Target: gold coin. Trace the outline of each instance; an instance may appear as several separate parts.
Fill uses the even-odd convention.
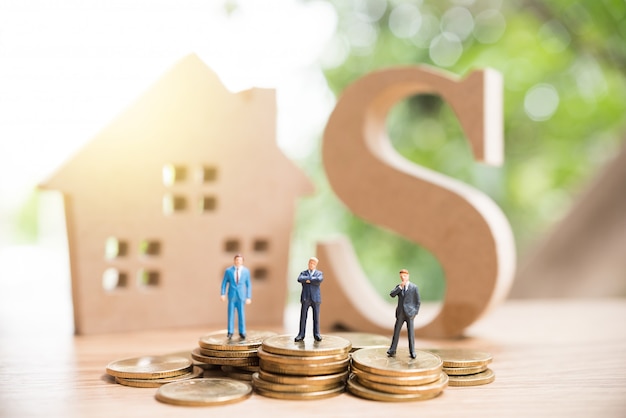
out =
[[[199,339],[199,346],[206,349],[219,350],[239,350],[248,351],[260,346],[265,338],[276,335],[276,332],[266,331],[248,331],[245,339],[241,339],[239,336],[228,339],[226,330],[222,330],[203,336]]]
[[[451,376],[476,374],[485,371],[488,367],[488,365],[480,365],[482,366],[460,367],[443,367],[444,372]]]
[[[261,369],[269,372],[288,375],[311,376],[335,374],[348,370],[349,364],[349,359],[323,364],[315,364],[287,365],[261,359],[260,366]]]
[[[413,386],[386,384],[372,381],[365,379],[363,375],[354,374],[356,378],[361,385],[369,389],[381,392],[396,394],[419,394],[423,395],[438,394],[446,388],[448,384],[449,378],[447,374],[440,372],[438,379],[433,382]]]
[[[162,356],[144,356],[114,361],[108,364],[106,368],[106,373],[115,377],[143,379],[150,379],[170,377],[189,373],[192,369],[192,362],[188,358],[176,355],[164,355]]]
[[[482,366],[491,363],[492,359],[492,355],[487,352],[470,349],[446,348],[448,349],[423,349],[423,350],[437,355],[443,360],[443,367],[461,367]]]
[[[257,349],[251,350],[215,350],[199,347],[198,349],[200,354],[211,357],[233,358],[257,357]]]
[[[263,341],[262,348],[266,352],[274,354],[296,356],[306,357],[319,356],[349,353],[351,348],[351,342],[345,338],[328,335],[322,335],[322,341],[316,341],[312,338],[306,338],[300,342],[294,342],[294,335],[277,335],[268,338]]]
[[[348,379],[347,386],[347,390],[354,395],[363,398],[376,401],[395,402],[402,402],[424,400],[431,399],[439,395],[442,391],[434,393],[423,394],[419,393],[405,394],[392,394],[370,389],[360,384],[356,377],[357,376],[352,376]]]
[[[331,335],[341,337],[346,339],[350,341],[352,345],[352,351],[355,351],[359,349],[377,347],[375,348],[385,347],[389,347],[391,344],[391,338],[382,335],[366,333],[352,332],[335,332],[328,335]]]
[[[132,379],[128,378],[116,377],[115,378],[116,383],[123,385],[132,387],[149,388],[153,388],[162,386],[163,384],[196,378],[204,374],[204,370],[200,367],[194,367],[192,372],[184,374],[177,376],[162,378],[152,379]]]
[[[256,392],[263,396],[277,399],[292,400],[308,400],[323,399],[331,397],[336,396],[344,392],[345,387],[342,383],[335,388],[327,390],[311,392],[303,392],[299,393],[295,392],[279,392],[271,391],[259,388],[255,388]]]
[[[252,376],[252,381],[254,389],[262,389],[267,391],[278,392],[300,393],[325,391],[333,389],[337,387],[341,384],[343,387],[343,383],[334,383],[323,385],[295,384],[285,384],[266,381],[259,377],[259,373],[254,373]]]
[[[259,361],[258,357],[231,358],[205,356],[200,353],[199,348],[195,348],[191,353],[193,359],[202,362],[215,365],[222,365],[245,366],[258,365]]]
[[[246,371],[252,373],[259,371],[259,365],[258,364],[254,365],[240,365],[232,366],[243,371]]]
[[[457,376],[449,376],[449,386],[474,386],[487,384],[493,382],[495,379],[495,373],[491,369],[487,368],[485,371],[475,374],[471,375]]]
[[[203,378],[165,384],[159,388],[155,396],[157,400],[162,402],[176,405],[191,406],[199,406],[228,404],[240,401],[249,397],[252,392],[252,386],[248,383],[226,378]]]
[[[236,367],[232,366],[228,366],[224,365],[226,366],[221,366],[222,371],[226,374],[227,377],[233,378],[239,380],[252,381],[252,376],[254,372],[249,371]]]
[[[441,370],[436,370],[431,374],[427,374],[415,376],[388,376],[369,373],[360,369],[354,364],[351,370],[353,374],[355,374],[360,381],[364,379],[370,381],[388,385],[405,386],[413,386],[431,383],[436,381],[440,378]]]
[[[196,367],[194,366],[200,367],[206,370],[211,369],[216,367],[218,366],[212,365],[211,365],[194,360],[191,356],[191,351],[193,350],[189,349],[191,350],[180,351],[166,354],[168,355],[175,356],[179,356],[187,358],[191,361],[193,366]]]
[[[311,356],[292,356],[273,354],[266,351],[261,348],[258,351],[258,358],[269,361],[274,363],[287,365],[294,364],[298,365],[307,364],[319,364],[323,363],[325,364],[348,359],[349,354],[347,353],[328,355],[322,355],[313,357]]]
[[[259,378],[269,382],[284,384],[299,385],[324,386],[334,384],[338,384],[346,381],[349,373],[348,369],[334,374],[310,376],[304,376],[277,374],[261,369],[258,370]]]
[[[427,352],[419,350],[415,350],[416,358],[414,359],[410,358],[408,348],[404,348],[398,349],[395,357],[389,357],[386,352],[386,348],[365,348],[352,353],[352,361],[355,366],[362,370],[370,373],[388,376],[407,376],[432,375],[434,372],[441,371],[442,365],[442,361],[437,355]]]

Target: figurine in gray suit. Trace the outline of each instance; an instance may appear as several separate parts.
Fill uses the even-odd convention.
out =
[[[396,310],[396,320],[394,328],[394,332],[391,345],[387,353],[390,357],[395,356],[400,332],[403,325],[406,321],[408,334],[409,350],[411,358],[416,359],[414,344],[414,319],[418,313],[421,304],[418,287],[409,281],[409,272],[405,268],[399,271],[401,282],[390,293],[391,297],[398,297],[398,304]]]
[[[301,308],[299,332],[295,338],[295,342],[303,341],[305,335],[305,331],[309,307],[311,307],[313,312],[313,330],[315,341],[322,341],[319,326],[319,321],[321,298],[320,285],[323,280],[323,273],[316,269],[318,262],[318,258],[311,257],[308,262],[308,269],[301,272],[298,277],[298,282],[302,284],[301,301]]]

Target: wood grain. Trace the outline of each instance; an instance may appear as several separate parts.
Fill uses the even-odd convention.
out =
[[[377,417],[392,413],[397,417],[503,416],[622,417],[626,415],[626,330],[623,324],[626,313],[626,300],[618,299],[568,301],[564,300],[509,301],[469,329],[464,338],[453,340],[417,340],[416,345],[423,347],[468,347],[490,351],[495,356],[491,368],[497,373],[495,382],[486,386],[449,388],[438,398],[422,402],[392,404],[363,400],[346,393],[334,398],[316,401],[289,401],[266,398],[256,394],[241,403],[214,407],[180,407],[163,404],[153,399],[156,389],[127,387],[115,384],[104,375],[107,362],[122,358],[148,354],[159,354],[195,348],[199,337],[211,330],[198,328],[73,337],[66,332],[55,333],[53,328],[19,332],[5,331],[0,337],[0,417],[110,417],[197,417],[201,416],[308,417],[312,416]]]

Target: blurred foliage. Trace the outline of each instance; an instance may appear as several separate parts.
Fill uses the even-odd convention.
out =
[[[415,96],[397,104],[388,116],[388,131],[394,147],[409,160],[460,180],[486,193],[502,208],[514,230],[520,259],[526,249],[567,212],[576,196],[602,165],[619,150],[626,127],[626,79],[626,3],[622,0],[553,1],[443,0],[404,1],[396,0],[329,0],[338,13],[338,31],[322,62],[329,87],[338,96],[350,84],[371,71],[393,66],[426,64],[464,77],[476,68],[492,67],[504,75],[505,164],[501,167],[486,167],[475,162],[456,118],[446,103],[434,96]],[[430,254],[415,244],[356,218],[337,200],[326,182],[318,155],[314,155],[305,166],[316,183],[319,194],[303,203],[299,221],[306,234],[315,238],[336,232],[350,236],[365,273],[380,293],[386,295],[397,278],[397,269],[408,268],[421,289],[424,299],[439,299],[443,295],[445,284],[441,267]],[[316,213],[334,214],[321,220]]]
[[[35,242],[39,234],[39,221],[38,223],[39,212],[40,196],[38,192],[33,190],[27,197],[22,205],[10,219],[11,230],[9,230],[13,244],[27,244]]]

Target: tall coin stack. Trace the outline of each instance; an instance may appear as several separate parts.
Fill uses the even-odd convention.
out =
[[[256,392],[264,396],[281,399],[303,400],[327,398],[342,393],[345,389],[345,382],[349,373],[349,355],[351,348],[350,341],[342,337],[326,335],[321,341],[307,338],[299,342],[294,342],[294,335],[277,335],[264,340],[258,354],[260,361],[260,367],[258,372],[253,374],[253,386]]]
[[[450,348],[446,349],[426,349],[424,350],[437,355],[443,360],[443,370],[449,377],[449,386],[474,386],[487,384],[495,381],[495,374],[488,366],[493,359],[491,354],[487,352],[469,349],[459,349]]]
[[[276,335],[276,333],[268,331],[249,331],[244,340],[238,337],[234,338],[228,338],[226,331],[219,331],[200,337],[198,344],[200,345],[191,352],[191,356],[195,361],[214,366],[221,367],[225,374],[229,377],[241,380],[251,380],[252,373],[258,371],[259,359],[257,352],[262,343],[265,338]]]
[[[389,357],[386,352],[387,348],[365,348],[352,353],[352,372],[347,385],[348,391],[356,396],[372,400],[394,402],[424,400],[433,398],[441,394],[448,384],[448,375],[442,371],[443,362],[437,355],[424,351],[417,350],[415,359],[411,359],[408,348],[398,349],[395,357]]]

